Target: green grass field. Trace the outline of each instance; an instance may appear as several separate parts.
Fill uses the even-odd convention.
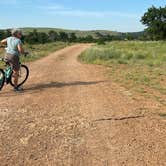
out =
[[[61,42],[56,42],[54,43],[41,44],[29,45],[24,45],[25,50],[29,52],[30,53],[27,57],[21,56],[21,61],[25,63],[26,62],[34,61],[43,57],[47,56],[48,54],[63,48],[71,44],[67,43]],[[5,53],[3,48],[2,50],[1,48],[0,53],[0,57],[3,57]],[[0,66],[4,65],[2,64],[4,63],[0,62]]]
[[[152,66],[159,66],[165,63],[166,61],[166,43],[164,42],[136,42],[131,41],[133,42],[114,42],[108,43],[105,45],[97,45],[85,52],[81,58],[83,60],[88,63],[101,64],[110,64],[114,63],[119,64],[142,64]]]
[[[126,41],[121,42],[112,42],[105,45],[96,45],[84,52],[80,57],[81,61],[86,63],[104,65],[110,67],[109,73],[111,78],[126,88],[140,93],[148,96],[152,93],[159,94],[154,97],[161,102],[166,105],[166,101],[160,98],[166,95],[166,42],[148,42],[130,41],[132,42]]]
[[[27,45],[25,46],[25,50],[29,50],[27,51],[31,53],[25,58],[23,55],[22,60],[27,62],[32,61],[39,59],[48,55],[48,54],[63,48],[71,44],[63,42],[56,42],[54,43],[43,44]]]

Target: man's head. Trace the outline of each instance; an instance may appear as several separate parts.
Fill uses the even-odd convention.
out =
[[[23,37],[22,36],[22,31],[19,29],[13,29],[11,32],[12,36],[19,38]]]

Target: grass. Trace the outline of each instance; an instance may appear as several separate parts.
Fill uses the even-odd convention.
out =
[[[97,64],[101,61],[102,64],[108,62],[122,64],[136,64],[134,63],[146,64],[150,66],[154,66],[163,64],[163,62],[166,62],[166,47],[165,42],[139,42],[136,41],[132,42],[114,42],[108,43],[105,45],[97,45],[92,48],[91,48],[86,52],[84,54],[81,58],[84,61],[88,63],[96,63],[97,60]]]
[[[60,42],[56,42],[54,43],[41,44],[33,45],[27,45],[25,46],[26,48],[30,53],[30,55],[29,55],[25,58],[26,57],[22,57],[22,61],[23,60],[27,62],[34,61],[43,57],[47,56],[48,54],[63,48],[69,45],[68,43]]]
[[[22,56],[21,57],[21,61],[24,62],[29,62],[34,61],[41,58],[46,56],[50,53],[56,51],[65,47],[70,44],[62,42],[56,42],[54,43],[40,44],[30,45],[26,45],[24,46],[27,51],[31,53],[26,57]],[[4,51],[0,50],[0,55],[1,57],[5,54]],[[4,64],[0,63],[0,67],[1,66]]]
[[[92,47],[83,53],[80,57],[81,61],[91,64],[96,64],[108,66],[110,67],[110,77],[115,81],[121,84],[128,89],[133,90],[140,93],[145,94],[149,93],[155,90],[162,95],[166,95],[166,43],[161,41],[162,42],[154,42],[124,41],[120,42],[112,42],[105,45],[96,45]]]
[[[160,113],[159,116],[165,118],[166,118],[166,113]]]

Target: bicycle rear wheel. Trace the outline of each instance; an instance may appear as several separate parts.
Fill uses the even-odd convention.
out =
[[[2,89],[5,81],[5,75],[3,70],[1,68],[0,71],[0,91]]]
[[[18,79],[18,83],[17,87],[20,87],[21,86],[25,83],[28,78],[29,74],[29,70],[27,66],[23,65],[20,66],[20,67]],[[11,78],[10,83],[14,88],[14,78],[13,80],[14,76],[12,74]]]

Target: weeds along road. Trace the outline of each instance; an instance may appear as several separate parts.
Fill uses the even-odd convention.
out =
[[[19,94],[12,92],[11,87],[5,87],[0,94],[0,166],[31,166],[35,165],[46,166],[46,165],[53,166],[120,166],[124,165],[128,166],[153,166],[166,165],[166,136],[165,121],[143,109],[143,105],[138,101],[124,89],[111,81],[105,74],[106,69],[100,66],[81,64],[77,59],[78,55],[91,46],[87,44],[77,44],[56,52],[38,61],[29,64],[30,72],[30,77],[24,88],[26,92]]]

